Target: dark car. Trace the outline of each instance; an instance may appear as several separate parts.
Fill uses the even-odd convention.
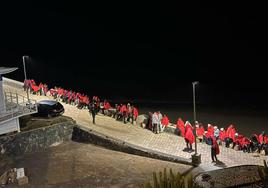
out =
[[[36,115],[38,116],[47,117],[55,117],[60,115],[64,113],[64,108],[62,104],[56,101],[52,100],[42,100],[37,103],[37,107],[38,111]]]

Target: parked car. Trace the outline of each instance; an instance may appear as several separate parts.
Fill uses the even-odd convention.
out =
[[[62,104],[59,102],[52,100],[43,100],[38,102],[37,103],[37,107],[38,111],[36,115],[38,116],[45,117],[55,117],[63,114],[65,110]]]

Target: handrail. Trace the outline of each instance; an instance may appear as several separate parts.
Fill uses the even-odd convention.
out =
[[[0,109],[4,109],[1,111],[0,112],[0,123],[9,119],[22,116],[25,115],[35,113],[37,112],[37,101],[32,99],[30,99],[28,100],[25,96],[15,93],[10,92],[6,92],[4,93],[5,99],[5,106],[2,105]]]

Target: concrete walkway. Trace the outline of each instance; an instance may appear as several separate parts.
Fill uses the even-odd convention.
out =
[[[87,110],[78,110],[75,106],[64,104],[65,110],[64,115],[72,117],[80,126],[83,126],[101,133],[111,137],[116,138],[129,143],[153,150],[185,158],[186,160],[190,160],[193,153],[184,152],[185,144],[184,140],[182,137],[166,133],[155,134],[148,130],[144,129],[140,127],[129,124],[124,124],[110,117],[99,115],[96,116],[96,125],[92,124],[92,119],[90,115]],[[252,153],[244,153],[241,151],[237,151],[220,146],[220,153],[217,158],[223,163],[216,166],[214,163],[211,163],[210,150],[210,146],[202,143],[197,144],[198,151],[201,155],[201,160],[202,162],[198,169],[202,171],[212,170],[227,167],[242,165],[263,165],[263,160],[268,161],[268,156],[262,156],[254,157]],[[16,92],[21,94],[25,93],[22,89],[7,85],[4,85],[4,87],[7,91],[11,91]],[[31,95],[31,98],[38,100],[50,98],[50,97]]]

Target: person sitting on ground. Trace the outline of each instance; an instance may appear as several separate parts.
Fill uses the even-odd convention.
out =
[[[119,120],[123,119],[125,110],[126,110],[126,106],[122,104],[121,103],[118,107],[119,111],[118,109],[117,118],[117,120]]]
[[[178,133],[178,135],[182,136],[183,138],[185,135],[185,126],[184,121],[180,118],[179,117],[177,121],[177,125],[176,129]]]
[[[134,119],[133,108],[130,104],[129,102],[127,105],[126,115],[125,119],[126,117],[126,121],[131,122],[133,125]]]
[[[257,134],[252,134],[250,138],[250,140],[252,143],[252,151],[255,152],[259,152],[260,151],[259,146],[260,144],[258,139],[259,139]]]
[[[266,141],[265,137],[265,133],[263,130],[262,132],[259,136],[259,140],[258,138],[259,144],[259,149],[262,150],[263,150],[264,145],[266,144],[265,141]]]
[[[222,129],[221,127],[219,134],[219,142],[221,146],[222,144],[225,140],[226,136],[226,132],[223,127]]]
[[[219,130],[217,126],[214,126],[214,136],[216,139],[217,141],[219,137]]]
[[[136,122],[138,115],[139,115],[137,107],[133,106],[132,105],[133,111],[133,122]]]
[[[99,103],[100,107],[99,105],[100,111],[100,113],[104,115],[104,103],[102,102]]]
[[[119,116],[118,118],[120,110],[121,107],[120,104],[115,104],[115,109],[116,109],[115,113],[113,117],[117,120],[118,120]]]
[[[229,145],[233,146],[233,142],[235,138],[236,129],[235,129],[234,125],[231,124],[227,129],[226,131],[225,146],[228,148],[231,146]]]
[[[208,124],[207,127],[207,131],[204,132],[203,138],[203,142],[204,142],[209,145],[213,144],[212,143],[211,137],[214,136],[214,127],[210,124]]]
[[[233,142],[234,144],[234,146],[233,146],[235,150],[241,150],[242,149],[242,145],[243,145],[242,141],[244,137],[243,135],[236,133],[235,132],[235,137]]]
[[[201,123],[197,123],[196,126],[196,132],[197,138],[199,141],[200,142],[204,141],[203,140],[203,136],[205,131],[203,125]]]
[[[252,145],[253,147],[252,143],[249,138],[245,137],[242,138],[241,149],[244,151],[242,152],[247,152],[248,153],[253,152],[253,148]]]
[[[111,114],[109,110],[111,107],[110,103],[106,100],[104,100],[104,114],[110,116],[111,116]]]
[[[163,132],[165,128],[169,125],[169,120],[166,114],[165,113],[161,121],[160,126],[160,132]]]

